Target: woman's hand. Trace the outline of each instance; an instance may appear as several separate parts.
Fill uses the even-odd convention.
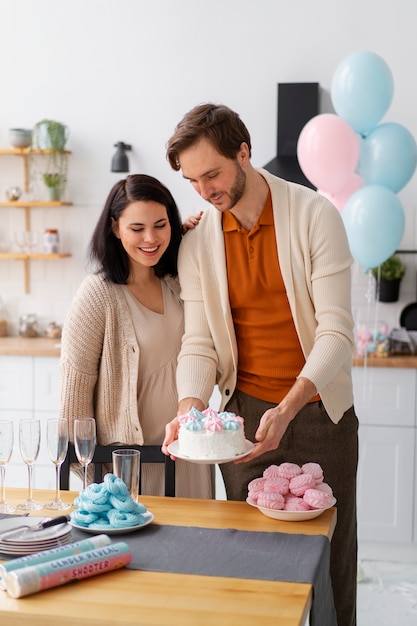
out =
[[[195,228],[198,224],[204,212],[200,211],[198,214],[194,214],[187,217],[184,221],[182,226],[183,234],[184,234],[189,230]]]
[[[178,438],[178,434],[179,426],[178,417],[176,417],[165,426],[165,438],[162,444],[162,451],[165,455],[170,456],[174,460],[176,460],[176,457],[173,457],[168,450],[168,446],[174,441]]]
[[[178,433],[180,425],[179,422],[179,416],[184,415],[194,407],[198,410],[202,411],[206,408],[203,402],[197,398],[192,397],[188,397],[183,399],[179,402],[177,416],[165,425],[165,438],[162,444],[161,450],[166,456],[170,456],[172,460],[177,460],[168,450],[168,446],[174,441],[178,439]]]

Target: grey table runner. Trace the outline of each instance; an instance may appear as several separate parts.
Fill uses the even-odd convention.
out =
[[[128,568],[175,573],[292,582],[301,582],[313,584],[313,600],[310,622],[310,626],[337,626],[329,571],[330,545],[327,537],[320,535],[309,535],[205,528],[152,524],[134,534],[118,535],[113,539],[126,542],[132,551],[132,561]],[[85,538],[86,534],[73,528],[74,540]]]
[[[113,535],[114,542],[123,541],[128,544],[132,552],[132,562],[128,567],[132,569],[187,574],[277,581],[309,583],[313,585],[313,600],[309,626],[337,626],[337,622],[329,573],[330,545],[327,537],[320,535],[310,535],[191,527],[186,527],[153,523],[134,533]],[[80,530],[72,528],[73,541],[85,539],[88,535]],[[10,516],[0,514],[0,518]]]

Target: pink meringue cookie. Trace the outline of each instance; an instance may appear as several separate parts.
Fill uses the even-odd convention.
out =
[[[333,495],[333,491],[331,487],[327,483],[323,482],[318,484],[317,484],[315,488],[320,491],[322,491],[331,495]]]
[[[279,466],[275,465],[270,465],[269,467],[264,470],[263,475],[264,478],[275,478],[279,477]]]
[[[248,493],[248,499],[249,499],[255,503],[257,504],[258,496],[264,492],[258,492],[249,490]]]
[[[322,482],[324,478],[323,475],[323,470],[320,464],[314,462],[310,462],[302,465],[301,469],[303,473],[306,473],[311,475],[315,479],[317,484]]]
[[[288,463],[282,463],[282,464],[278,466],[278,475],[281,477],[290,479],[297,475],[301,474],[301,467],[298,465],[294,463],[286,462]]]
[[[285,498],[284,506],[284,510],[289,511],[304,511],[311,510],[309,506],[302,497],[298,497],[290,494]]]
[[[303,496],[306,490],[309,489],[315,488],[316,484],[316,481],[312,475],[306,473],[302,473],[292,478],[289,483],[289,489],[292,494],[296,496]]]
[[[216,417],[217,418],[208,418],[205,422],[205,428],[207,431],[214,432],[219,432],[223,430],[224,428],[223,423],[220,419]]]
[[[265,479],[264,491],[278,493],[285,495],[289,492],[289,479],[285,478],[278,477],[276,478]]]
[[[213,409],[210,407],[209,407],[202,411],[202,413],[206,418],[210,419],[214,419],[218,417],[218,413]]]
[[[248,486],[248,497],[252,500],[256,502],[257,502],[258,495],[263,492],[263,487],[266,480],[266,479],[262,478],[258,478],[251,481]]]
[[[321,490],[315,489],[307,489],[303,496],[303,498],[310,507],[314,509],[325,509],[330,507],[335,504],[335,498],[331,495]]]
[[[263,508],[278,510],[282,510],[284,506],[284,496],[278,493],[274,492],[263,492],[258,494],[257,505]]]
[[[263,491],[266,480],[265,478],[256,478],[249,482],[248,487],[248,491],[254,492],[258,492]]]

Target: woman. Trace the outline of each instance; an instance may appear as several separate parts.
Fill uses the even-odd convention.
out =
[[[183,229],[179,212],[171,193],[155,178],[144,175],[131,175],[113,186],[94,231],[89,248],[89,256],[96,270],[84,279],[70,307],[63,329],[60,367],[61,381],[61,416],[68,419],[72,435],[74,418],[95,417],[97,429],[97,441],[100,445],[115,444],[161,445],[164,438],[165,426],[176,413],[177,401],[175,378],[176,363],[184,327],[177,275],[177,256]],[[176,467],[176,496],[209,498],[213,496],[212,472],[209,466],[192,464],[178,461]],[[142,494],[163,495],[163,466],[159,464],[142,465]],[[184,230],[198,223],[199,216],[193,216],[186,223]]]

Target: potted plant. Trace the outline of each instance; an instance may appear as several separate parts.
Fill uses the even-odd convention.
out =
[[[44,182],[47,189],[48,195],[50,201],[56,201],[60,200],[61,196],[62,179],[61,174],[54,172],[56,173],[44,173],[43,176]]]
[[[39,150],[50,150],[54,153],[65,151],[65,147],[68,137],[68,127],[60,122],[48,119],[43,119],[35,124],[33,132],[32,145],[36,146]]]
[[[32,149],[36,151],[38,157],[41,152],[42,160],[32,158],[32,171],[39,174],[47,189],[50,200],[60,200],[64,193],[67,179],[67,168],[68,154],[65,150],[69,132],[68,127],[60,122],[48,119],[43,119],[35,124],[32,134]]]
[[[406,266],[401,260],[397,254],[394,254],[384,261],[380,266],[371,269],[372,274],[376,280],[376,291],[377,299],[382,302],[394,302],[398,301],[401,281],[406,271]]]

